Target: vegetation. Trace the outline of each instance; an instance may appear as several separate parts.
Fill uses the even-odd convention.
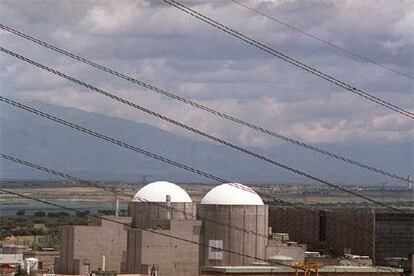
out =
[[[115,215],[115,211],[111,209],[102,209],[104,210],[99,210],[97,213],[97,215]],[[126,216],[128,215],[128,211],[125,209],[120,209],[119,212],[119,216]]]
[[[42,211],[38,211],[34,213],[34,216],[37,217],[42,217],[46,216],[46,213]]]
[[[25,211],[24,210],[20,210],[16,212],[16,215],[19,216],[24,216],[25,215]]]
[[[34,239],[30,246],[33,250],[39,250],[43,248],[53,248],[57,251],[60,247],[60,233],[59,228],[55,227],[54,228],[48,229],[45,233],[44,235]]]
[[[28,272],[27,274],[26,270],[22,269],[22,268],[19,264],[19,266],[16,273],[13,275],[18,276],[28,276]]]
[[[86,216],[89,212],[88,211],[74,215],[63,212],[52,212],[46,213],[42,211],[38,211],[32,215],[25,215],[24,211],[18,211],[15,216],[8,216],[0,217],[0,241],[9,236],[37,236],[31,244],[28,245],[34,249],[38,249],[44,247],[49,247],[58,249],[60,235],[59,227],[62,225],[87,225],[87,220]]]
[[[26,244],[35,250],[47,247],[48,248],[59,249],[60,237],[60,231],[59,227],[63,225],[87,225],[87,215],[91,212],[87,211],[74,214],[61,211],[59,212],[50,212],[38,211],[31,215],[27,215],[23,209],[16,212],[16,216],[6,216],[0,217],[0,240],[4,240],[6,237],[13,236],[34,236],[33,241]],[[114,210],[99,210],[97,215],[114,215]],[[120,215],[127,215],[127,210],[120,210]]]

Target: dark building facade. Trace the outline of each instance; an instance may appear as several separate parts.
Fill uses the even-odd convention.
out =
[[[409,253],[414,253],[414,214],[392,213],[393,214],[385,213],[375,215],[375,259],[384,264],[384,259],[388,257],[408,257]]]
[[[316,210],[292,208],[273,207],[269,209],[269,226],[271,226],[274,232],[287,232],[293,240],[307,244],[309,250],[321,251],[326,254],[338,255],[342,255],[347,252],[353,254],[370,256],[379,265],[384,265],[385,258],[394,257],[407,257],[414,252],[414,213],[394,213],[379,211],[357,209],[347,210]]]

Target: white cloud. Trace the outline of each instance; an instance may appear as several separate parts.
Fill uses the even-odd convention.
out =
[[[167,5],[148,1],[106,1],[33,2],[28,10],[23,2],[3,1],[0,13],[6,24],[123,72],[127,72],[141,80],[300,140],[313,143],[357,143],[361,141],[412,141],[413,127],[409,120],[355,96],[238,41]],[[250,5],[294,25],[405,72],[413,71],[413,5],[408,2],[374,1],[320,1],[309,2],[289,1],[249,1]],[[196,9],[245,33],[354,85],[401,106],[413,110],[413,83],[373,65],[354,59],[291,31],[229,2],[190,1]],[[121,81],[49,51],[2,32],[0,36],[3,46],[26,54],[42,63],[46,63],[72,75],[172,117],[218,136],[246,145],[266,147],[278,141],[248,129],[233,125],[223,120],[144,90],[140,87]],[[2,55],[2,71],[0,75],[4,93],[29,99],[38,99],[46,102],[153,124],[166,130],[184,135],[183,131],[103,98],[34,68]]]

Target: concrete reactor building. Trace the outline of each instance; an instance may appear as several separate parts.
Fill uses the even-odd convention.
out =
[[[159,181],[147,185],[137,192],[130,206],[130,214],[132,218],[131,229],[128,230],[126,261],[122,266],[123,272],[130,273],[141,273],[147,275],[199,275],[199,249],[198,245],[200,237],[201,221],[196,220],[196,205],[192,201],[190,197],[185,190],[174,184],[169,182]]]
[[[201,261],[203,266],[209,266],[251,265],[257,262],[257,260],[265,260],[269,234],[268,225],[268,206],[264,204],[261,198],[250,188],[240,184],[234,183],[227,183],[218,186],[209,191],[202,200],[198,208],[198,213],[200,218],[203,222],[201,243],[209,246],[203,246],[200,248],[201,254]]]

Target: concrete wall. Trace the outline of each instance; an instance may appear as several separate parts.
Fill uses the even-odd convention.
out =
[[[408,257],[409,253],[414,253],[414,214],[388,213],[381,211],[375,213],[371,210],[359,209],[345,209],[333,211],[313,211],[300,209],[286,208],[271,208],[269,212],[269,225],[273,228],[273,232],[284,232],[288,233],[292,240],[307,244],[308,250],[315,251],[321,251],[327,254],[343,255],[346,249],[350,249],[351,254],[370,256],[377,264],[382,265],[385,257]]]
[[[16,264],[23,265],[23,254],[0,254],[0,264]]]
[[[389,257],[404,257],[409,258],[409,253],[414,254],[414,213],[408,214],[396,213],[383,213],[375,215],[375,234],[376,238],[375,243],[375,248],[376,256],[375,254],[376,263],[380,264],[384,264],[384,258]]]
[[[26,250],[27,252],[28,248],[27,246],[11,244],[5,244],[1,249],[1,253],[6,254],[23,254]]]
[[[56,273],[69,274],[78,274],[83,270],[82,265],[86,263],[90,264],[90,270],[97,270],[102,267],[102,255],[106,256],[106,270],[121,271],[122,254],[126,249],[127,231],[128,227],[120,224],[108,221],[102,220],[98,226],[76,226],[70,225],[61,227],[61,243],[60,255],[55,266]],[[115,218],[111,216],[109,218],[126,223],[130,222],[130,218],[124,217]]]
[[[177,276],[194,276],[199,275],[199,248],[198,244],[200,237],[201,221],[187,221],[171,220],[170,223],[171,226],[169,230],[150,230],[155,232],[153,233],[137,229],[130,229],[128,233],[127,258],[125,273],[140,273],[145,274],[154,267],[158,271],[158,275],[162,276],[166,275]],[[179,240],[157,234],[160,233],[182,238],[188,240],[195,242],[193,243]]]
[[[288,242],[281,241],[274,238],[270,240],[266,250],[266,258],[272,263],[279,263],[291,265],[304,262],[305,258],[306,245]],[[277,255],[286,256],[292,259],[284,261],[273,258],[271,258]]]
[[[374,216],[371,211],[357,210],[353,210],[351,211],[328,211],[323,213],[326,217],[326,236],[324,244],[331,254],[341,256],[345,254],[345,249],[349,249],[351,254],[370,256],[372,259],[374,255],[374,249],[373,244],[374,238]]]
[[[200,205],[198,211],[200,218],[203,218],[202,236],[201,243],[207,246],[201,246],[200,250],[201,258],[201,264],[204,266],[219,265],[248,265],[265,260],[266,256],[266,248],[268,241],[268,205],[259,206],[253,205]],[[224,251],[215,258],[208,254],[212,250],[208,245],[213,241],[221,241],[223,249],[231,251],[231,252]],[[240,230],[245,229],[246,231]]]
[[[306,263],[319,263],[324,265],[325,266],[354,266],[358,267],[365,266],[369,267],[372,266],[372,259],[358,259],[340,258],[336,258],[321,256],[323,257],[306,257],[305,260]]]
[[[273,232],[284,232],[288,233],[292,240],[306,244],[309,251],[321,251],[325,254],[331,254],[341,256],[345,254],[345,249],[349,249],[351,254],[374,256],[374,248],[373,244],[374,238],[374,214],[369,210],[343,210],[331,211],[295,209],[291,208],[272,208],[270,211],[269,219]]]
[[[132,227],[138,227],[156,229],[169,229],[169,220],[196,220],[196,204],[190,203],[178,203],[174,202],[169,204],[165,202],[132,202],[130,206],[130,214],[132,218]]]
[[[273,207],[269,207],[269,225],[272,229],[273,232],[288,233],[291,240],[295,241],[302,244],[306,244],[309,250],[316,250],[320,248],[319,233],[319,225],[320,221],[319,216],[319,211],[315,210],[308,210],[291,208]]]

